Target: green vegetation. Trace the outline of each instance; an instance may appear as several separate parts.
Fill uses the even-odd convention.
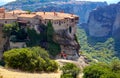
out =
[[[83,72],[84,72],[84,74],[83,78],[119,78],[120,76],[120,61],[118,60],[114,60],[113,62],[108,64],[102,63],[93,64],[91,65],[86,67]]]
[[[42,48],[38,47],[31,47],[33,48],[28,48],[14,49],[7,51],[4,53],[4,60],[6,64],[6,66],[16,69],[21,69],[19,70],[34,72],[34,71],[41,72],[43,71],[48,72],[54,72],[58,70],[58,65],[55,61],[51,60],[50,59],[47,51]]]
[[[52,56],[56,56],[61,50],[60,45],[57,43],[53,41],[54,30],[51,22],[49,21],[47,25],[48,26],[41,25],[41,28],[45,30],[44,31],[40,32],[40,34],[35,31],[37,30],[33,29],[27,28],[27,32],[24,28],[22,28],[17,24],[19,23],[5,24],[3,28],[3,32],[5,33],[5,37],[9,38],[11,40],[9,41],[16,42],[26,42],[27,46],[30,47],[37,46],[41,46],[48,50],[49,54]],[[42,45],[45,44],[45,46]]]
[[[28,28],[27,30],[28,38],[29,36],[29,41],[26,42],[27,46],[30,47],[34,46],[38,46],[40,41],[40,34],[37,33],[36,30]]]
[[[54,30],[51,22],[49,21],[47,25],[47,41],[48,45],[47,43],[47,49],[52,56],[56,56],[59,52],[60,54],[61,49],[59,44],[53,41]]]
[[[79,75],[80,70],[75,64],[71,63],[68,63],[64,65],[61,69],[63,71],[63,75],[62,73],[61,78],[77,78],[78,73]]]
[[[77,31],[78,42],[80,43],[81,47],[81,52],[82,50],[81,54],[83,54],[87,56],[90,60],[94,60],[93,59],[97,60],[101,62],[106,62],[107,63],[111,61],[112,59],[116,59],[118,57],[115,57],[114,42],[113,38],[110,38],[104,42],[99,42],[94,45],[89,44],[88,42],[88,38],[84,30],[80,28],[78,28]]]
[[[11,40],[9,41],[16,42],[20,42],[25,41],[26,37],[27,37],[27,33],[26,33],[25,29],[19,28],[21,27],[17,24],[19,23],[14,22],[16,23],[9,24],[5,24],[3,28],[4,36],[9,38]]]
[[[4,24],[3,30],[5,38],[6,37],[11,37],[9,36],[13,33],[15,33],[19,30],[18,23],[14,22],[16,23],[8,24]]]
[[[42,33],[41,31],[39,35],[36,31],[37,30],[31,29],[28,28],[27,31],[29,39],[29,41],[27,41],[27,46],[31,47],[32,46],[39,46],[37,45],[43,46],[43,45],[39,43],[47,44],[43,47],[47,49],[45,50],[49,50],[48,51],[51,56],[56,56],[61,50],[60,45],[57,43],[53,41],[54,30],[51,22],[49,21],[47,25],[47,27],[41,25],[41,28],[45,29],[44,30]]]

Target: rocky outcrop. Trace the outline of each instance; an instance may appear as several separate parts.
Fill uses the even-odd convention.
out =
[[[74,36],[70,36],[68,32],[67,31],[69,30],[60,30],[55,32],[53,40],[57,43],[60,44],[61,48],[61,50],[65,52],[66,54],[72,56],[76,56],[74,57],[69,57],[69,59],[74,59],[79,57],[79,52],[80,46],[76,39],[75,34]]]
[[[91,12],[89,18],[87,25],[86,23],[86,28],[88,32],[86,33],[88,33],[90,37],[96,38],[100,41],[106,39],[110,37],[114,38],[115,42],[114,49],[115,47],[115,52],[116,56],[120,57],[120,2],[117,4],[112,4],[108,6],[99,8],[96,9]]]
[[[78,22],[82,23],[84,22],[86,23],[88,19],[89,15],[90,12],[97,7],[107,6],[106,5],[108,4],[105,2],[93,2],[83,1],[79,1],[63,0],[58,1],[60,0],[42,0],[44,1],[40,0],[17,0],[17,1],[9,3],[3,6],[5,7],[5,8],[9,10],[18,9],[26,10],[35,11],[48,11],[46,12],[50,11],[48,12],[53,11],[59,11],[57,12],[63,11],[67,13],[73,13],[79,16],[80,16],[80,21]]]
[[[120,27],[120,3],[116,4],[112,4],[108,6],[99,8],[96,9],[91,12],[88,20],[88,25],[89,35],[95,37],[109,37],[115,35],[114,33],[117,31],[120,31],[118,30]]]

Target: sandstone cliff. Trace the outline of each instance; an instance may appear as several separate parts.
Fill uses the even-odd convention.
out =
[[[120,3],[116,4],[112,4],[108,6],[99,8],[96,9],[91,12],[89,17],[88,21],[87,25],[88,24],[89,35],[95,37],[108,37],[113,36],[116,31],[120,31],[120,30],[118,30],[120,27]]]

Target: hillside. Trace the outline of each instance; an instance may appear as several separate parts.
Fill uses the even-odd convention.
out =
[[[78,40],[81,46],[81,50],[80,48],[81,52],[81,56],[82,55],[88,56],[86,57],[93,61],[96,61],[108,63],[117,58],[115,55],[115,50],[114,46],[115,42],[113,38],[110,38],[108,39],[104,42],[96,42],[96,39],[91,39],[90,41],[89,35],[88,37],[86,33],[82,28],[78,28],[77,30],[77,34]]]

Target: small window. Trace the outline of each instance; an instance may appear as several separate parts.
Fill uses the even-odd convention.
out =
[[[59,25],[61,25],[61,22],[59,20]]]
[[[72,27],[70,25],[69,29],[69,33],[72,33]]]
[[[55,24],[57,24],[56,20],[54,23]]]
[[[7,23],[7,21],[4,22]]]
[[[74,19],[71,19],[71,22],[74,22]]]
[[[45,25],[47,23],[45,20]]]

